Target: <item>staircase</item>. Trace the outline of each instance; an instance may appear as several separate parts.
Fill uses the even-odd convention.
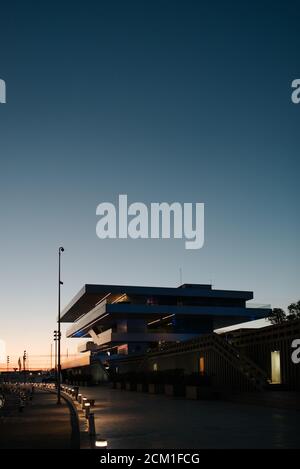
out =
[[[215,333],[211,334],[211,346],[214,350],[239,371],[243,374],[256,390],[263,391],[267,387],[269,380],[267,373],[263,370],[254,362],[249,358],[243,354],[219,335]]]
[[[141,371],[147,368],[149,358],[154,357],[158,357],[161,355],[170,355],[186,353],[202,350],[212,350],[215,352],[243,375],[251,384],[253,388],[259,391],[263,391],[268,387],[269,379],[267,373],[248,357],[242,353],[221,336],[215,333],[211,333],[200,336],[188,341],[168,345],[163,349],[149,352],[138,357],[134,356],[126,359],[134,361],[137,360],[136,369],[137,371]]]

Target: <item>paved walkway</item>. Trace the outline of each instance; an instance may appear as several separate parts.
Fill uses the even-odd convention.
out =
[[[100,437],[108,440],[109,448],[131,449],[136,448],[150,449],[195,448],[300,448],[299,427],[300,411],[293,411],[289,409],[276,409],[267,407],[219,401],[190,401],[182,399],[171,398],[163,395],[152,395],[134,392],[117,390],[98,386],[99,387],[81,387],[80,392],[87,397],[96,399],[95,416],[96,430]]]
[[[275,391],[271,390],[273,391],[268,391],[256,393],[255,392],[249,393],[244,393],[240,395],[237,395],[232,398],[232,402],[236,402],[242,404],[253,404],[261,406],[265,406],[277,408],[288,409],[300,411],[300,392],[279,391]]]
[[[71,439],[72,431],[69,407],[63,399],[61,407],[56,405],[56,397],[54,394],[42,391],[36,391],[33,400],[24,409],[22,413],[18,412],[14,398],[8,398],[8,404],[6,408],[0,411],[0,449],[21,448],[44,449],[70,449],[74,447],[72,437]]]

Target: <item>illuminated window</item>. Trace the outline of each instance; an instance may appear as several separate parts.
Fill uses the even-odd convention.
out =
[[[157,371],[158,370],[158,366],[157,363],[154,363],[153,366],[153,371]]]
[[[280,355],[280,351],[272,351],[271,354],[271,380],[272,384],[280,384],[281,382],[281,370]]]
[[[204,358],[202,355],[199,360],[199,371],[202,375],[203,374],[205,370]]]

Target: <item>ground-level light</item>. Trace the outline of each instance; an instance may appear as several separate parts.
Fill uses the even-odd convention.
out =
[[[85,417],[88,419],[90,411],[90,403],[86,402],[84,405],[85,413]]]
[[[85,403],[87,400],[87,398],[83,397],[82,400],[81,404],[82,402],[82,410],[84,407]]]
[[[99,448],[103,448],[108,446],[108,444],[107,440],[103,439],[101,439],[97,438],[95,441],[95,447]]]

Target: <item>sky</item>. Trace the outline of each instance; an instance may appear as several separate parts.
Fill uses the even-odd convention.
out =
[[[7,104],[0,104],[0,200],[1,222],[0,255],[0,335],[14,364],[26,348],[32,364],[49,358],[57,309],[57,249],[62,244],[65,249],[62,261],[62,305],[66,304],[85,283],[100,283],[177,286],[180,280],[179,269],[184,283],[213,283],[214,288],[253,290],[256,302],[284,308],[299,297],[299,141],[300,105],[291,103],[291,82],[300,76],[299,49],[300,3],[292,1],[193,1],[189,0],[113,1],[12,1],[1,4],[0,25],[0,78],[6,80]],[[205,245],[195,252],[184,249],[184,240],[100,240],[96,235],[96,206],[102,202],[117,202],[118,194],[127,194],[130,202],[201,202],[205,204]],[[63,353],[76,351],[78,342],[71,339],[63,342]]]

